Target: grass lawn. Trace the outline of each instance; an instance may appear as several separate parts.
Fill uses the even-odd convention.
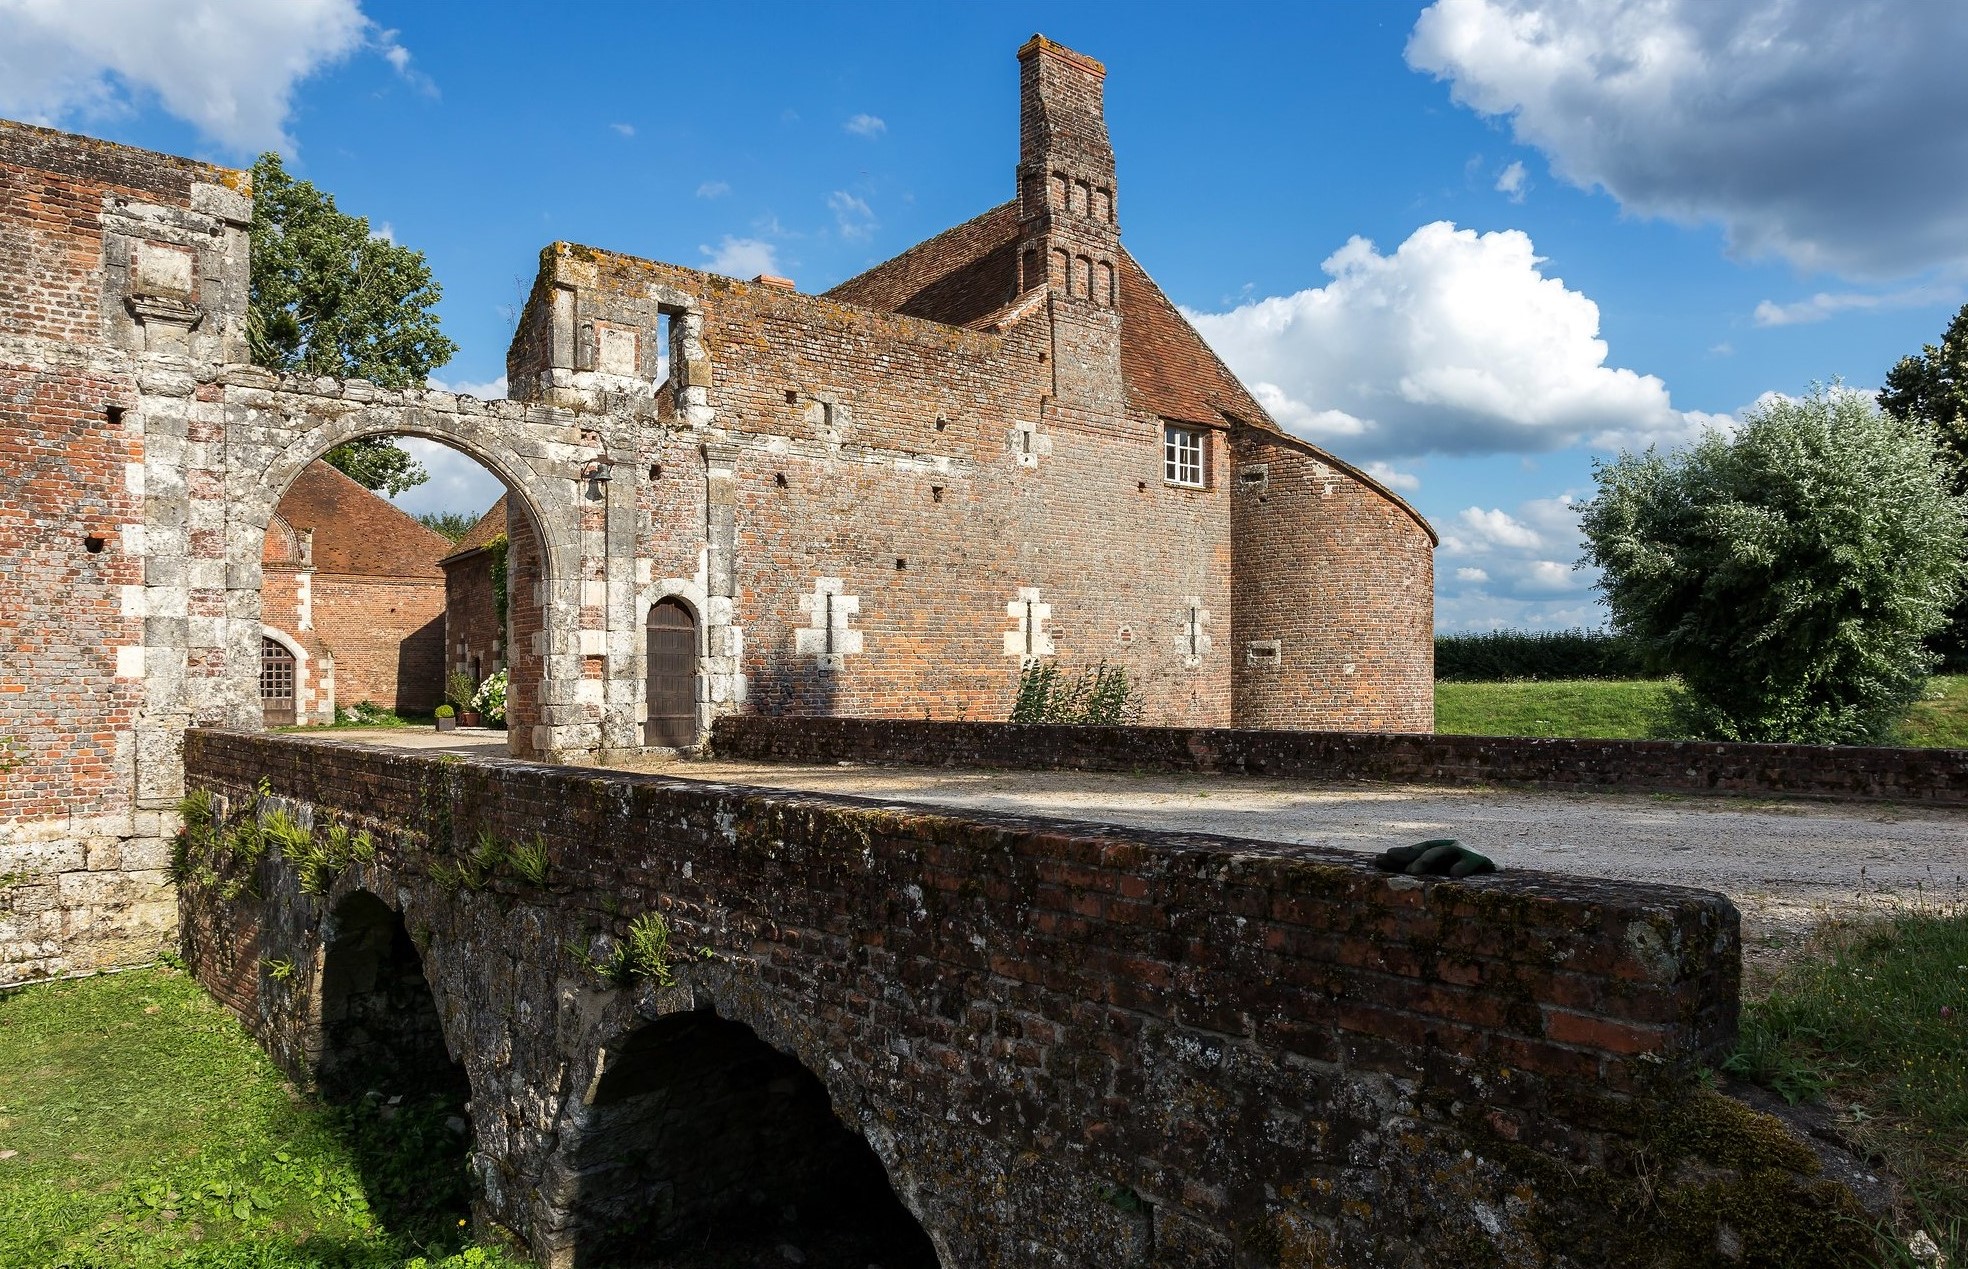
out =
[[[181,972],[162,967],[65,983],[42,984],[0,995],[0,1265],[59,1269],[194,1265],[202,1269],[369,1269],[427,1263],[451,1267],[512,1265],[509,1259],[465,1244],[463,1142],[440,1116],[422,1115],[416,1106],[337,1108],[295,1094],[242,1028]]]
[[[1578,681],[1438,682],[1435,688],[1437,731],[1446,734],[1548,737],[1643,738],[1666,735],[1665,705],[1669,684],[1659,680],[1584,680]],[[1939,676],[1930,681],[1926,698],[1917,704],[1904,725],[1900,743],[1916,746],[1968,747],[1968,676]]]
[[[1905,1186],[1910,1219],[1936,1240],[1950,1264],[1962,1265],[1968,1252],[1968,1053],[1968,915],[1958,911],[1912,911],[1879,918],[1832,921],[1821,927],[1777,975],[1765,996],[1745,1002],[1739,1049],[1727,1069],[1798,1101],[1828,1101],[1838,1112],[1838,1131],[1871,1157],[1886,1163]]]

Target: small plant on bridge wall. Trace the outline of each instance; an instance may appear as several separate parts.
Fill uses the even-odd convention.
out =
[[[634,918],[624,937],[615,941],[606,956],[598,959],[574,945],[568,948],[594,972],[619,986],[628,986],[638,980],[645,980],[665,989],[675,985],[674,966],[686,957],[673,946],[671,926],[661,913],[650,912]],[[700,949],[700,957],[709,958],[707,949]]]
[[[167,872],[174,884],[183,885],[191,881],[216,888],[222,899],[231,900],[243,893],[259,896],[258,866],[267,853],[269,820],[277,833],[285,834],[292,822],[279,808],[263,813],[261,809],[268,794],[264,780],[257,800],[229,826],[219,821],[210,791],[196,790],[182,798],[178,807],[182,825],[172,840]]]

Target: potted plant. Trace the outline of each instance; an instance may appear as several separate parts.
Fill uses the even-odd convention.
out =
[[[479,725],[480,719],[473,702],[478,688],[471,675],[461,668],[451,672],[446,679],[445,696],[456,712],[458,725],[474,727]]]
[[[435,718],[436,730],[440,732],[449,732],[455,730],[457,723],[454,709],[449,703],[438,705],[435,711]]]

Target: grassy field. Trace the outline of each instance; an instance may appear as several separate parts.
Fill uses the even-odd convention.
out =
[[[1551,737],[1640,738],[1668,735],[1665,712],[1668,683],[1659,680],[1595,681],[1439,682],[1435,685],[1437,731],[1448,734]],[[1917,705],[1904,726],[1901,742],[1909,745],[1968,747],[1968,676],[1941,676],[1930,681],[1928,697]]]
[[[1958,911],[1916,911],[1863,920],[1827,922],[1789,962],[1763,996],[1745,1003],[1738,1050],[1727,1069],[1798,1101],[1829,1101],[1838,1111],[1838,1131],[1873,1159],[1887,1162],[1906,1190],[1910,1218],[1934,1238],[1952,1265],[1968,1259],[1968,1039],[1968,916]]]
[[[371,1269],[404,1266],[505,1266],[514,1262],[466,1243],[463,1141],[441,1117],[417,1108],[335,1108],[295,1094],[239,1025],[180,972],[161,967],[72,982],[38,985],[0,996],[0,1265],[54,1269],[166,1266],[206,1269]]]

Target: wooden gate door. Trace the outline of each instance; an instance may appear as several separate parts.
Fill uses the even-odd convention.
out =
[[[651,607],[647,625],[647,717],[644,741],[645,745],[679,748],[694,745],[698,741],[697,629],[694,617],[684,605],[666,598]]]
[[[276,640],[262,636],[260,678],[260,694],[262,702],[264,725],[268,727],[293,726],[296,722],[296,663],[293,654]]]

